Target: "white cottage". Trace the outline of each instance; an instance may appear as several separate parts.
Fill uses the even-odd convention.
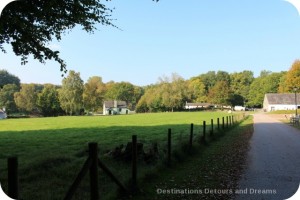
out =
[[[191,110],[198,109],[204,109],[208,108],[213,107],[213,105],[209,103],[187,103],[186,101],[185,109]]]
[[[104,101],[103,106],[103,115],[110,115],[125,114],[129,114],[130,110],[127,107],[127,105],[125,101],[119,101],[113,100],[115,101]]]
[[[283,94],[269,93],[270,94],[265,94],[263,105],[263,109],[268,112],[270,111],[281,110],[295,110],[297,104],[297,108],[299,109],[300,107],[300,94],[297,94],[296,99],[294,93]],[[295,101],[297,98],[297,103]]]
[[[0,109],[0,119],[4,119],[7,118],[6,112]]]

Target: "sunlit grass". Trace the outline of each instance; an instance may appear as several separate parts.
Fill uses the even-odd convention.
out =
[[[133,134],[138,135],[138,141],[144,143],[145,148],[152,142],[158,142],[160,149],[165,148],[168,127],[172,129],[172,136],[174,144],[184,142],[181,140],[188,140],[190,124],[194,122],[194,130],[195,136],[199,136],[202,131],[202,126],[203,120],[207,121],[208,127],[212,118],[216,124],[216,119],[228,115],[226,112],[180,112],[176,113],[163,113],[110,116],[86,116],[43,118],[9,119],[0,121],[0,172],[0,181],[6,191],[7,175],[6,159],[11,156],[18,156],[20,173],[21,195],[22,199],[62,199],[74,179],[79,171],[84,161],[87,157],[87,146],[89,142],[98,142],[100,151],[100,157],[124,183],[127,181],[130,173],[130,165],[120,163],[119,161],[114,161],[104,156],[105,151],[112,149],[121,144],[125,145],[130,141]],[[106,177],[102,174],[100,187],[104,197],[111,192],[115,190],[115,185]],[[88,178],[82,184],[75,199],[84,199],[89,191]],[[154,167],[141,164],[140,171]]]

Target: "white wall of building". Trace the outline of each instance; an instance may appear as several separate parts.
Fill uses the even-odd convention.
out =
[[[269,105],[265,106],[268,107],[263,109],[266,109],[267,112],[279,110],[295,110],[296,106],[294,105],[279,105],[273,104],[275,105]]]

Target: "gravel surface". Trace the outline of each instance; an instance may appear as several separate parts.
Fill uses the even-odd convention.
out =
[[[262,199],[267,200],[282,200],[290,197],[298,190],[300,179],[300,130],[294,128],[288,125],[281,123],[280,121],[265,114],[254,114],[254,132],[250,142],[250,149],[248,153],[247,162],[248,167],[246,169],[239,182],[239,190],[235,200],[243,200],[245,199],[258,200]]]

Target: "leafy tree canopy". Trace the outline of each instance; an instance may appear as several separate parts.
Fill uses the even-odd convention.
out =
[[[300,89],[300,60],[296,60],[292,65],[288,72],[287,72],[285,76],[282,77],[281,82],[279,88],[279,92],[294,92],[294,88],[296,88],[298,91],[299,93]]]
[[[8,71],[4,70],[0,70],[0,89],[3,88],[4,85],[9,84],[14,84],[19,87],[20,87],[20,79],[16,76],[12,74],[11,75]],[[1,38],[1,34],[0,36]]]
[[[5,108],[7,113],[17,112],[17,107],[14,100],[14,93],[18,92],[19,91],[19,87],[17,85],[13,84],[5,84],[1,90],[0,88],[0,110],[3,106]]]
[[[61,107],[65,112],[71,115],[75,114],[79,114],[80,111],[83,107],[83,102],[82,104],[83,96],[83,90],[84,88],[83,81],[80,76],[80,72],[76,73],[75,71],[71,70],[70,69],[69,74],[66,78],[63,79],[61,88],[59,91],[59,99]]]

